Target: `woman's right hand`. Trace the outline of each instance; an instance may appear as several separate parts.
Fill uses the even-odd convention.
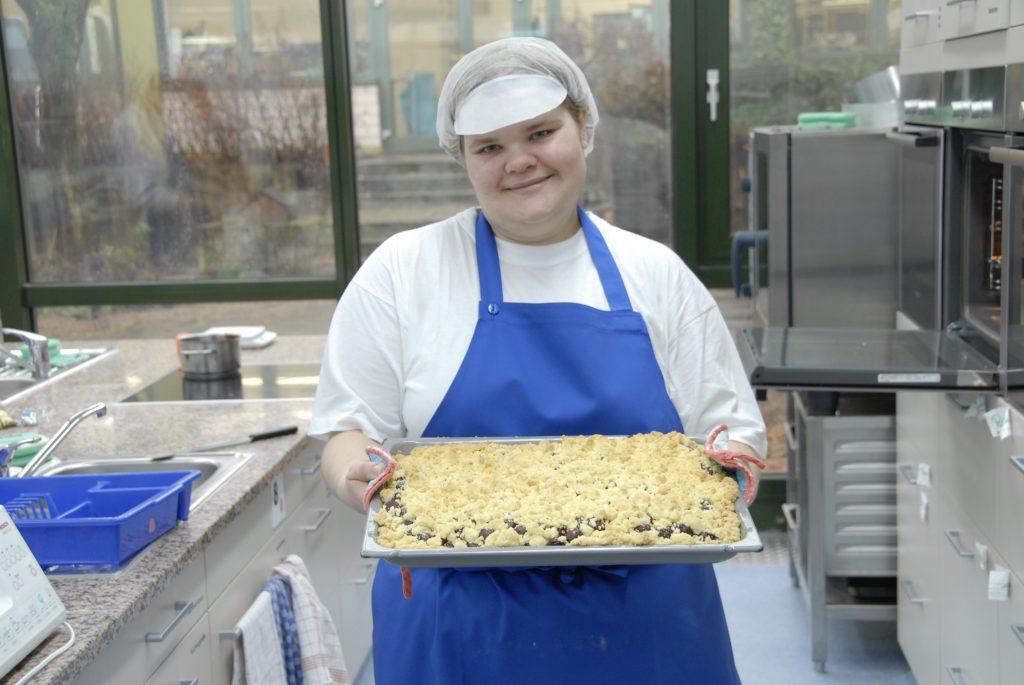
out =
[[[360,512],[364,512],[363,497],[370,481],[383,472],[386,465],[370,460],[365,450],[368,445],[379,445],[358,430],[353,430],[335,434],[328,441],[324,448],[322,459],[323,475],[326,483],[333,493],[343,502]]]

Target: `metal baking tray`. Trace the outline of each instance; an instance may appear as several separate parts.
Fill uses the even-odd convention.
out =
[[[724,544],[577,547],[571,546],[533,547],[495,547],[416,549],[398,549],[382,546],[376,542],[377,526],[373,519],[382,505],[380,497],[374,495],[368,512],[361,555],[366,558],[378,558],[401,567],[472,567],[614,565],[697,563],[715,563],[727,560],[739,553],[760,552],[764,547],[743,498],[737,498],[736,509],[744,536],[736,543]],[[544,440],[561,441],[559,437],[486,438],[402,438],[386,439],[381,447],[392,454],[405,453],[420,445],[459,443],[497,442],[506,443],[532,443]]]

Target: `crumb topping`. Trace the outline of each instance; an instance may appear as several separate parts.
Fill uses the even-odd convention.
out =
[[[736,481],[705,453],[704,446],[679,433],[652,433],[617,438],[595,435],[527,443],[484,442],[418,446],[407,454],[395,454],[399,466],[378,493],[383,504],[374,519],[378,527],[376,542],[394,548],[652,545],[667,544],[680,545],[733,543],[741,539],[741,524],[734,507],[739,493]]]

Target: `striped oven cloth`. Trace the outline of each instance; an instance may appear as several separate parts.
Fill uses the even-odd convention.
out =
[[[296,555],[290,555],[281,563],[274,567],[273,572],[287,581],[291,588],[292,601],[301,652],[301,667],[304,685],[350,685],[351,680],[346,667],[339,636],[330,614],[316,593],[307,569],[302,559]]]

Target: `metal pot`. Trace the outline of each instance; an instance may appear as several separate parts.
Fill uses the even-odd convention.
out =
[[[187,334],[177,336],[178,354],[182,370],[186,379],[195,380],[211,380],[228,377],[239,373],[240,365],[240,336],[233,334]]]
[[[241,373],[237,373],[217,378],[186,376],[182,380],[183,399],[188,400],[218,400],[243,399],[243,390]]]

